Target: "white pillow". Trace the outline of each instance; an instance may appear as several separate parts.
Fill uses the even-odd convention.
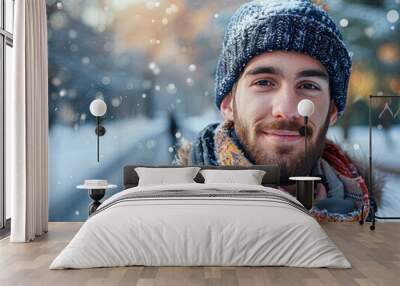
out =
[[[135,170],[138,174],[139,178],[138,186],[153,185],[174,184],[195,183],[194,179],[201,168],[197,167],[190,167],[168,168],[154,168],[140,167],[136,167]]]
[[[201,175],[205,178],[205,183],[231,183],[242,184],[261,185],[264,176],[266,172],[263,170],[249,169],[251,170],[230,170],[210,169],[200,170]]]

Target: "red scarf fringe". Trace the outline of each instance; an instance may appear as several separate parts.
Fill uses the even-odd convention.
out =
[[[360,175],[357,169],[351,161],[346,155],[338,146],[331,142],[326,142],[325,148],[322,157],[338,172],[342,175],[352,178],[357,178],[360,187],[363,192],[364,205],[368,207],[364,211],[368,212],[369,200],[369,193],[367,185],[364,179]]]

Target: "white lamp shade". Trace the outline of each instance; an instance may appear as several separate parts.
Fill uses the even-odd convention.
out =
[[[305,117],[305,116],[309,117],[310,116],[314,113],[314,104],[311,100],[307,99],[302,99],[298,104],[298,111],[300,115]]]
[[[90,105],[90,111],[93,116],[99,117],[103,116],[106,112],[107,110],[107,106],[105,102],[103,100],[99,99],[96,99],[92,101]]]

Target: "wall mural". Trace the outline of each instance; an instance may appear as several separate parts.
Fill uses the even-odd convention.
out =
[[[246,1],[178,0],[171,1],[111,0],[61,1],[47,0],[49,64],[49,221],[83,221],[87,219],[90,199],[86,190],[75,188],[88,179],[103,179],[119,187],[107,191],[106,197],[122,190],[122,166],[129,164],[159,165],[164,164],[256,164],[279,163],[282,171],[281,182],[288,183],[288,176],[308,173],[324,175],[324,182],[317,187],[317,197],[346,200],[346,186],[334,171],[343,166],[332,165],[329,158],[340,156],[339,147],[353,157],[368,160],[368,95],[400,95],[400,58],[399,1],[312,1],[329,14],[343,37],[348,50],[336,45],[341,56],[328,58],[342,68],[333,79],[321,62],[310,56],[275,52],[268,57],[260,55],[241,70],[240,64],[245,52],[241,50],[248,43],[239,36],[241,28],[252,23],[244,21],[229,28],[233,50],[226,49],[222,61],[218,61],[221,54],[225,30],[232,15]],[[387,173],[386,161],[400,151],[399,106],[392,102],[374,106],[376,139],[389,138],[386,143],[382,142],[379,155],[375,160],[381,161],[379,173]],[[297,105],[302,98],[312,99],[315,108],[308,129],[308,155],[306,161],[304,154],[304,137],[300,134],[304,119],[298,115]],[[99,161],[97,155],[96,117],[88,110],[93,99],[101,99],[107,104],[107,110],[100,120],[106,131],[99,139]],[[304,47],[311,49],[312,38],[318,31],[305,31],[293,24],[301,36],[286,44],[306,43]],[[386,215],[395,215],[400,203],[383,205],[382,211]],[[388,188],[400,186],[398,174],[390,173]],[[312,69],[314,73],[294,82],[295,75],[303,69]],[[380,192],[383,202],[394,199],[393,190]],[[347,89],[344,81],[351,61],[353,66]],[[288,92],[291,85],[299,97],[286,97]],[[261,66],[278,66],[280,70],[261,70]],[[332,140],[331,148],[324,148],[325,137]],[[389,168],[399,170],[400,166],[394,162]],[[273,34],[276,29],[269,27],[266,33]],[[335,193],[329,192],[333,185],[338,186]],[[282,71],[283,76],[270,74]],[[247,39],[262,39],[252,35]],[[319,43],[318,49],[323,50],[323,44]],[[340,208],[347,209],[345,202]]]

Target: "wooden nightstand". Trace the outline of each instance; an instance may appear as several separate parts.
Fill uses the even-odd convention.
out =
[[[289,179],[293,181],[296,181],[296,198],[303,204],[305,208],[309,210],[311,209],[313,205],[314,195],[314,182],[322,179],[319,177],[304,176],[302,177],[290,177]]]
[[[85,184],[76,186],[79,189],[86,189],[88,192],[89,197],[93,200],[90,204],[88,208],[89,216],[94,212],[96,211],[96,210],[101,204],[100,200],[103,198],[107,189],[115,188],[118,186],[116,185],[111,185],[109,184],[101,186],[98,186],[86,184],[86,179]]]

